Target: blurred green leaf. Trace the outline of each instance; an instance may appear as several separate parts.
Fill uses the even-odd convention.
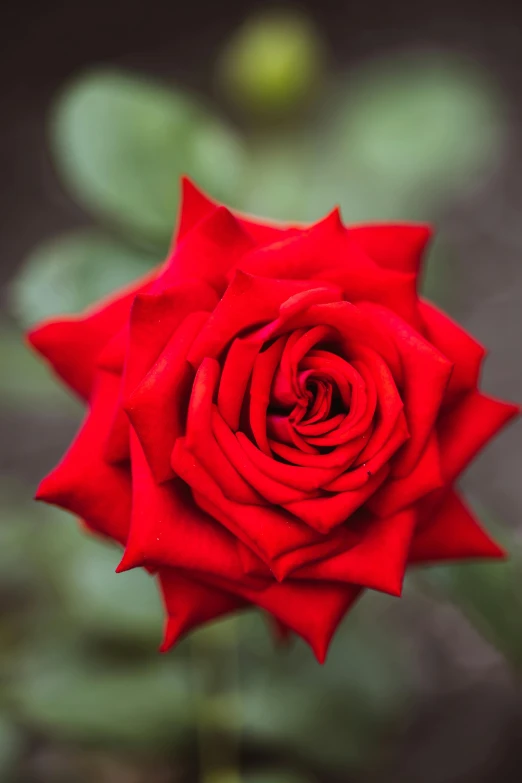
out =
[[[31,541],[38,519],[38,508],[32,499],[30,490],[12,479],[2,478],[0,482],[0,585],[17,585],[32,576],[33,569],[30,560],[27,556],[27,544]]]
[[[121,225],[131,234],[154,242],[165,250],[173,229],[177,214],[180,175],[186,173],[217,197],[227,202],[235,200],[243,175],[243,150],[237,137],[228,127],[183,92],[167,89],[140,78],[116,72],[101,71],[86,74],[69,86],[57,104],[52,123],[54,155],[60,171],[73,194],[93,212]]]
[[[419,588],[435,589],[458,606],[481,634],[491,642],[507,659],[517,669],[522,669],[522,625],[520,621],[522,614],[522,543],[515,533],[497,523],[486,513],[481,510],[478,517],[487,523],[488,532],[505,548],[508,554],[508,560],[444,566],[424,570],[414,582]]]
[[[248,184],[246,188],[242,206],[247,212],[272,218],[287,222],[312,220],[321,216],[328,211],[331,205],[328,183],[323,183],[323,189],[311,187],[314,180],[309,139],[298,140],[281,137],[276,141],[268,141],[260,140],[251,147]]]
[[[113,639],[142,645],[154,652],[162,638],[163,612],[157,586],[153,577],[141,568],[116,575],[115,570],[122,553],[119,548],[100,539],[81,529],[74,518],[57,510],[49,510],[45,527],[39,530],[34,544],[30,548],[33,560],[54,586],[56,597],[66,611],[68,619],[94,637]]]
[[[119,744],[137,747],[178,747],[186,743],[192,734],[194,715],[188,685],[190,678],[180,662],[175,665],[165,658],[149,663],[140,660],[135,667],[121,662],[116,666],[100,668],[82,659],[78,651],[69,650],[62,644],[54,654],[42,652],[36,648],[20,668],[19,676],[14,679],[9,688],[10,701],[19,719],[32,726],[63,739],[108,745]]]
[[[336,118],[327,134],[323,149],[323,164],[337,185],[341,203],[355,219],[423,217],[442,200],[480,175],[487,174],[498,161],[504,134],[504,109],[498,90],[475,65],[441,54],[418,53],[374,60],[349,74],[347,85],[336,93]],[[355,191],[358,201],[351,196]]]
[[[271,10],[252,17],[241,26],[227,44],[218,63],[218,79],[225,93],[242,108],[257,115],[280,118],[294,113],[316,91],[323,72],[324,49],[319,36],[312,23],[303,13]]]
[[[8,715],[4,713],[0,713],[0,774],[2,781],[7,781],[11,779],[11,774],[14,770],[15,765],[22,748],[22,738],[18,729],[13,723]]]
[[[135,249],[114,238],[97,231],[86,230],[69,234],[41,245],[31,254],[12,286],[11,293],[12,309],[25,326],[48,317],[65,313],[75,313],[138,277],[150,271],[161,259]]]
[[[453,304],[458,301],[458,296],[461,279],[459,265],[451,250],[440,236],[436,235],[431,243],[425,260],[421,278],[421,295],[435,304],[447,310],[451,310]]]
[[[33,408],[37,406],[41,409],[47,409],[51,408],[73,414],[79,411],[80,406],[77,402],[53,377],[46,366],[24,342],[23,335],[10,324],[0,321],[0,363],[6,370],[0,374],[0,402],[10,408]]]
[[[115,568],[121,557],[121,552],[85,535],[80,539],[78,535],[68,575],[63,574],[62,596],[68,607],[69,614],[93,633],[102,634],[108,637],[144,642],[152,651],[158,646],[162,638],[163,612],[156,582],[145,570],[137,569],[120,574],[115,574]]]
[[[114,640],[146,649],[154,655],[161,640],[164,615],[155,579],[141,568],[117,575],[114,570],[122,556],[119,548],[100,539],[81,529],[74,517],[58,509],[34,503],[30,489],[5,481],[0,483],[1,500],[0,507],[0,588],[29,587],[38,591],[39,597],[51,587],[54,614],[61,613],[61,621],[69,626],[76,634],[80,631],[94,639]]]
[[[408,675],[398,640],[378,627],[383,604],[376,595],[370,601],[365,600],[364,612],[352,611],[337,633],[324,666],[319,666],[304,645],[297,641],[291,650],[274,655],[273,651],[266,651],[270,659],[262,660],[263,650],[252,627],[246,638],[252,656],[245,685],[242,691],[244,733],[248,740],[295,753],[307,763],[331,771],[356,769],[370,760],[378,743],[384,752],[385,738],[399,730],[409,694]]]

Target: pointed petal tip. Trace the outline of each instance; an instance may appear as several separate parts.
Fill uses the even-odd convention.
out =
[[[326,661],[327,656],[329,647],[329,641],[322,641],[313,645],[312,648],[314,655],[316,659],[320,665],[324,665]]]
[[[36,324],[27,331],[24,336],[24,342],[29,348],[44,356],[45,356],[49,346],[49,344],[54,342],[53,336],[54,338],[53,322],[47,321]]]
[[[400,598],[402,595],[404,587],[405,569],[401,573],[394,576],[390,581],[385,592],[390,596]]]
[[[275,578],[280,585],[288,575],[290,570],[286,565],[279,560],[270,563],[269,567],[272,574]]]
[[[510,554],[508,550],[507,550],[496,542],[492,540],[491,545],[491,553],[490,555],[491,559],[506,560],[510,559]]]
[[[164,636],[159,648],[159,653],[166,653],[171,650],[178,640],[180,635],[180,629],[179,625],[173,618],[169,616],[165,624],[164,631]]]
[[[119,574],[133,569],[137,567],[141,567],[145,565],[145,560],[144,556],[141,552],[127,543],[123,556],[115,570],[115,573]]]
[[[185,173],[180,176],[180,188],[182,197],[191,196],[195,196],[210,202],[210,199],[207,195],[194,181],[188,174]]]
[[[519,416],[522,412],[522,405],[520,404],[508,402],[503,403],[506,405],[508,410],[507,415],[507,422]]]
[[[176,244],[180,242],[190,229],[194,226],[212,210],[217,206],[214,201],[201,190],[197,186],[189,176],[185,174],[180,177],[180,208],[177,227],[173,239],[171,243],[170,252],[174,250]]]
[[[35,492],[34,497],[36,501],[44,502],[52,504],[57,503],[59,495],[59,483],[56,479],[56,471],[53,471],[42,479]]]
[[[340,231],[344,232],[345,228],[342,219],[341,210],[339,205],[336,205],[328,214],[310,227],[311,230],[315,230],[319,229],[323,231],[331,231],[335,232]]]

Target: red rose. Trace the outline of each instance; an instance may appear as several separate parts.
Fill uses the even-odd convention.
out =
[[[168,261],[148,277],[78,317],[57,319],[32,330],[29,340],[67,384],[88,402],[88,414],[77,438],[59,466],[42,482],[36,497],[72,511],[91,529],[126,546],[119,571],[141,565],[158,574],[168,616],[164,649],[192,627],[242,607],[256,605],[271,614],[281,626],[303,636],[322,662],[335,628],[364,587],[399,595],[407,564],[503,555],[460,500],[453,483],[480,448],[517,412],[517,408],[479,393],[477,383],[484,350],[468,334],[416,293],[420,261],[431,232],[417,225],[378,225],[344,228],[337,211],[311,227],[286,227],[249,220],[214,204],[185,180],[180,225]]]

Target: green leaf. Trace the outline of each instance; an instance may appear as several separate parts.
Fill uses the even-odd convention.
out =
[[[82,629],[92,637],[123,641],[155,651],[161,641],[164,616],[155,579],[142,569],[136,569],[116,575],[115,570],[123,552],[116,546],[108,543],[81,529],[72,517],[59,511],[52,510],[47,514],[46,525],[36,532],[36,540],[30,551],[34,562],[38,563],[40,570],[54,586],[56,598],[65,611],[69,622]]]
[[[190,678],[182,663],[160,658],[148,663],[141,660],[134,666],[120,662],[117,666],[100,668],[82,659],[77,650],[67,650],[63,644],[53,652],[35,649],[32,655],[22,662],[17,677],[12,680],[9,691],[10,701],[19,719],[31,726],[62,739],[108,745],[171,748],[182,747],[192,735],[194,714],[188,685]]]
[[[428,299],[438,306],[451,311],[453,303],[458,302],[459,287],[461,282],[459,265],[452,252],[443,239],[435,234],[434,240],[430,245],[422,272],[421,285],[422,296]]]
[[[275,141],[260,141],[252,146],[249,164],[249,177],[242,205],[245,211],[286,222],[314,220],[321,216],[330,206],[329,192],[322,189],[320,196],[315,188],[311,187],[313,181],[313,169],[311,163],[310,151],[307,138],[301,144],[295,140],[282,137]]]
[[[449,195],[489,172],[498,163],[504,138],[503,105],[497,89],[475,65],[448,56],[425,53],[375,60],[348,75],[347,85],[336,94],[337,114],[324,145],[324,165],[335,180],[341,193],[345,182],[350,194],[355,188],[362,203],[360,219],[423,217]],[[349,196],[350,208],[356,208],[356,202]]]
[[[260,642],[253,627],[244,635],[247,652],[243,652],[243,663],[248,665],[248,673],[242,693],[244,731],[248,741],[263,747],[269,746],[286,752],[290,751],[308,765],[337,773],[359,768],[366,764],[379,745],[383,748],[384,739],[400,729],[409,688],[406,661],[397,639],[386,633],[381,614],[386,604],[379,596],[366,596],[360,612],[357,606],[350,614],[337,633],[324,666],[319,666],[307,648],[297,641],[290,650],[275,653]],[[252,626],[256,618],[248,618]]]
[[[11,325],[0,321],[0,363],[7,371],[0,373],[0,402],[10,409],[34,409],[37,405],[39,410],[58,410],[74,416],[79,412],[80,407],[76,400],[53,378],[47,367],[24,342],[23,335]]]
[[[58,238],[39,246],[30,256],[15,280],[11,290],[12,308],[21,321],[27,325],[57,314],[75,313],[138,277],[149,272],[160,259],[135,249],[114,238],[97,231],[79,231]]]
[[[507,550],[508,560],[445,566],[424,570],[415,581],[417,587],[436,591],[457,605],[481,634],[495,646],[517,670],[522,670],[522,625],[520,621],[522,614],[522,543],[515,533],[497,523],[486,513],[481,510],[477,517],[487,522],[488,532]]]
[[[0,713],[0,773],[2,781],[7,781],[11,779],[11,775],[14,771],[15,766],[22,749],[22,739],[19,731],[10,719],[8,715],[4,713]]]
[[[52,123],[54,155],[59,169],[75,197],[94,213],[120,225],[134,236],[141,236],[165,248],[173,229],[177,214],[180,175],[186,173],[218,198],[228,202],[236,200],[243,173],[243,150],[235,134],[224,124],[186,94],[151,83],[141,78],[110,71],[100,71],[86,74],[69,86],[57,104]]]
[[[141,642],[152,651],[156,649],[162,639],[163,612],[156,582],[144,569],[137,569],[120,574],[115,574],[115,568],[121,557],[121,552],[84,534],[82,540],[78,540],[72,557],[69,573],[64,575],[62,586],[62,596],[67,605],[70,615],[92,633],[113,638]]]

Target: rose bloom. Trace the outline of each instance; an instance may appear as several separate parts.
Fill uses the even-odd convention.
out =
[[[282,632],[292,631],[304,638],[322,662],[335,629],[365,587],[399,596],[407,565],[470,558],[495,558],[503,555],[458,496],[453,483],[478,451],[518,410],[479,392],[476,385],[485,351],[473,338],[417,293],[418,274],[431,230],[419,225],[368,225],[345,228],[337,210],[312,226],[282,226],[230,213],[184,180],[182,209],[176,237],[166,262],[135,284],[79,315],[49,321],[32,330],[28,339],[64,382],[87,402],[88,412],[76,439],[58,467],[42,481],[36,497],[71,511],[91,530],[125,546],[119,571],[142,565],[157,576],[167,615],[163,650],[195,626],[245,607],[258,606],[269,614]]]

